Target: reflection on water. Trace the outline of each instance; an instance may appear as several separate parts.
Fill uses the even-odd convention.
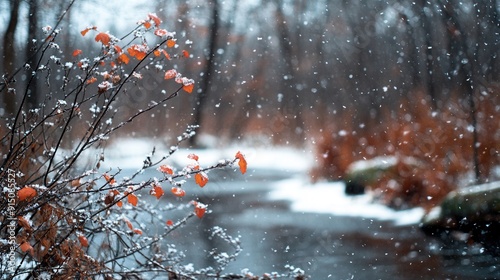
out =
[[[192,263],[198,268],[217,265],[208,256],[209,251],[215,248],[220,252],[227,251],[231,253],[233,249],[218,238],[210,238],[210,229],[216,225],[227,229],[228,234],[241,237],[243,251],[235,262],[231,263],[225,271],[238,273],[244,268],[249,268],[256,276],[268,272],[285,272],[284,266],[288,264],[301,268],[313,279],[491,279],[500,278],[500,270],[497,258],[482,254],[470,254],[463,250],[444,251],[440,244],[421,233],[417,225],[409,226],[395,226],[389,222],[362,218],[333,216],[324,214],[302,213],[292,213],[288,210],[286,201],[270,201],[266,198],[270,182],[265,180],[250,180],[245,183],[232,178],[231,172],[224,171],[219,177],[226,177],[224,181],[213,180],[211,185],[201,189],[194,186],[185,186],[190,190],[188,199],[197,198],[208,204],[213,212],[200,220],[196,219],[192,220],[184,227],[170,235],[166,241],[178,244],[177,248],[185,251],[187,263]]]

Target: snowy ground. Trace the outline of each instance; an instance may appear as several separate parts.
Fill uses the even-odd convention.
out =
[[[217,163],[220,159],[233,159],[237,151],[241,151],[246,157],[250,174],[252,170],[274,170],[281,172],[285,171],[290,174],[290,178],[275,182],[267,195],[269,200],[286,200],[291,201],[291,207],[292,211],[300,212],[319,213],[343,216],[353,216],[392,221],[398,225],[403,225],[419,223],[424,211],[420,207],[403,211],[395,211],[385,206],[373,202],[372,196],[368,194],[356,196],[345,196],[344,191],[344,184],[339,182],[321,182],[313,184],[309,181],[307,174],[314,162],[314,152],[309,150],[302,150],[286,147],[252,147],[244,144],[240,145],[235,144],[221,149],[212,148],[195,150],[191,149],[179,149],[166,163],[177,166],[185,166],[192,162],[187,156],[192,153],[198,154],[200,165],[206,166]],[[155,157],[160,157],[166,154],[171,147],[162,146],[145,139],[126,139],[115,143],[106,150],[106,159],[104,163],[104,168],[122,168],[139,169],[146,156],[151,153],[152,147],[156,146]]]

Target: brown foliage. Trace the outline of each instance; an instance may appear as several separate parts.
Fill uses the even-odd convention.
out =
[[[396,156],[399,160],[397,166],[369,187],[387,204],[396,208],[420,205],[427,207],[435,205],[450,191],[464,184],[473,172],[473,139],[470,122],[470,111],[467,104],[456,98],[451,98],[436,111],[432,110],[429,100],[422,93],[411,96],[394,111],[384,113],[380,120],[372,120],[363,127],[355,130],[353,124],[328,130],[321,135],[317,145],[318,165],[312,172],[313,181],[322,178],[337,180],[343,178],[348,167],[354,161],[373,158],[377,156]],[[500,116],[498,88],[487,95],[483,95],[477,102],[477,123],[480,171],[482,180],[495,179],[492,169],[500,164],[499,152],[500,148]],[[340,123],[349,124],[349,113],[341,117]],[[405,164],[404,158],[410,158],[419,164],[415,165]]]

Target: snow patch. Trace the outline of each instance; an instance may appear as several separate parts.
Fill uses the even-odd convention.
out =
[[[384,205],[373,202],[373,197],[369,194],[354,196],[348,196],[344,194],[345,185],[341,182],[323,182],[312,185],[306,182],[304,178],[298,177],[280,181],[275,184],[275,189],[270,193],[268,198],[274,200],[287,200],[291,201],[291,207],[292,211],[299,212],[319,213],[343,216],[352,216],[370,218],[382,220],[391,220],[397,225],[406,225],[420,223],[425,211],[421,208],[415,208],[407,210],[399,211],[394,210]]]
[[[396,165],[398,160],[397,157],[391,156],[379,156],[381,157],[376,157],[372,159],[367,160],[363,160],[357,161],[353,163],[349,166],[349,172],[361,171],[363,170],[375,168],[385,169]]]

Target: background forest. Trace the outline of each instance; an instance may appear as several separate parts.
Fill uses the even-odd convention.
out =
[[[419,158],[426,165],[425,172],[413,172],[423,178],[402,179],[405,193],[416,184],[440,186],[436,199],[463,182],[464,174],[474,173],[475,180],[484,181],[492,178],[492,169],[499,161],[499,71],[500,7],[496,0],[472,1],[360,1],[277,1],[271,0],[235,1],[229,0],[195,1],[134,1],[126,5],[93,1],[67,1],[14,0],[0,2],[0,13],[3,29],[0,72],[9,74],[22,70],[29,77],[29,61],[36,61],[33,41],[43,39],[42,27],[49,25],[62,27],[60,51],[68,57],[77,49],[87,52],[93,43],[81,37],[79,32],[89,26],[95,25],[114,34],[126,29],[124,20],[141,20],[136,15],[154,11],[162,18],[167,29],[177,31],[177,40],[187,47],[191,59],[175,66],[179,72],[195,79],[196,98],[180,97],[148,114],[122,134],[133,136],[143,134],[171,139],[185,128],[168,122],[172,118],[201,126],[199,135],[217,135],[220,143],[244,140],[256,145],[313,145],[317,151],[319,168],[312,173],[313,179],[340,179],[352,161],[384,155],[400,155]],[[118,114],[126,114],[162,95],[162,90],[169,87],[161,77],[146,76],[121,96]],[[28,107],[39,103],[52,104],[60,97],[47,93],[63,84],[61,73],[53,73],[30,84]],[[22,95],[5,92],[5,84],[0,84],[3,100],[1,113],[4,118],[10,116]],[[27,79],[14,81],[21,89]],[[194,136],[190,144],[201,143]],[[72,3],[72,8],[65,13],[65,7]]]

